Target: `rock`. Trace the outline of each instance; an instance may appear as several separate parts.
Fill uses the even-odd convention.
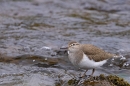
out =
[[[69,80],[68,82],[68,86],[130,86],[130,84],[128,82],[124,81],[125,80],[115,75],[111,75],[105,76],[102,74],[98,76],[94,76],[90,78],[85,79],[87,78],[83,79],[84,78],[79,79],[81,78],[77,79],[73,79],[75,78]]]

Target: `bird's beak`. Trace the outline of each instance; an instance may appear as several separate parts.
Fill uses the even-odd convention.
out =
[[[65,45],[61,47],[59,48],[63,50],[68,50],[68,45]]]
[[[62,47],[59,49],[68,49],[68,47]]]

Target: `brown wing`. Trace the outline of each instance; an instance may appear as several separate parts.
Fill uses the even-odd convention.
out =
[[[81,47],[83,51],[89,58],[90,59],[92,59],[97,62],[107,59],[108,59],[114,56],[114,54],[112,54],[108,53],[101,49],[93,45],[89,44],[81,44]]]

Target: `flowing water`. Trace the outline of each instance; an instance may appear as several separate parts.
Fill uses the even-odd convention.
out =
[[[79,74],[84,72],[84,70],[76,70],[71,64],[68,60],[67,55],[65,50],[60,49],[61,47],[65,47],[72,39],[81,43],[88,43],[93,44],[103,49],[108,52],[113,53],[118,53],[122,55],[121,59],[114,60],[114,64],[109,63],[103,68],[106,70],[96,70],[95,75],[104,74],[115,74],[123,78],[130,83],[130,40],[130,0],[1,0],[0,3],[0,63],[0,86],[54,86],[58,82],[66,83],[66,81],[70,79],[79,75]],[[91,71],[88,71],[87,74],[91,74]]]

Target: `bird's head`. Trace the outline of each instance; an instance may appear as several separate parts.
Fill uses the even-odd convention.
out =
[[[68,50],[72,52],[79,50],[80,46],[80,43],[73,41],[71,41],[68,45]]]

